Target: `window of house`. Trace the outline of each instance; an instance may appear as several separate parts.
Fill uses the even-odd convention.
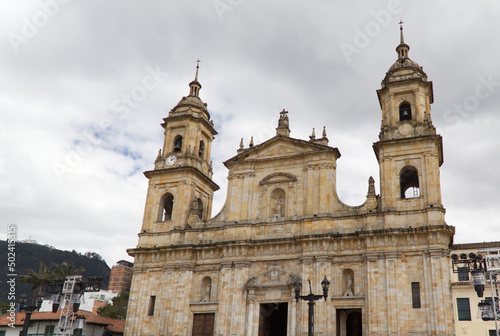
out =
[[[49,325],[45,327],[44,336],[52,336],[54,335],[55,325]]]
[[[0,330],[0,336],[5,336],[6,335],[6,331],[4,330]]]
[[[458,270],[458,280],[461,281],[469,281],[469,271],[468,267],[458,267],[457,272]]]
[[[149,306],[148,311],[148,316],[150,316],[154,315],[155,306],[156,296],[150,296]]]
[[[415,308],[421,308],[420,286],[420,283],[418,282],[413,282],[411,283],[412,301],[412,307]]]
[[[458,320],[461,321],[471,321],[470,306],[469,298],[457,298],[457,302]]]

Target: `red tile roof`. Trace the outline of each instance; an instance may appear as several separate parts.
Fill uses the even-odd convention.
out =
[[[86,323],[91,324],[101,325],[107,329],[114,332],[124,332],[125,320],[115,319],[111,318],[103,317],[91,312],[80,310],[77,315],[83,315],[86,319]],[[47,312],[34,312],[31,317],[31,321],[58,321],[60,317],[60,309],[57,313]],[[26,313],[22,312],[16,312],[16,319],[15,326],[23,326]],[[0,316],[0,327],[6,326],[11,322],[9,318],[10,317],[9,313],[4,315]]]

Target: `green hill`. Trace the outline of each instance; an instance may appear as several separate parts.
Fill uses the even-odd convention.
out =
[[[45,262],[49,267],[54,263],[59,264],[65,262],[74,264],[74,268],[82,267],[86,270],[81,274],[84,278],[98,276],[102,276],[103,278],[101,289],[107,289],[110,273],[110,268],[103,259],[98,254],[91,252],[81,254],[75,251],[64,251],[38,244],[16,242],[15,249],[15,269],[18,277],[27,273],[25,269],[31,269],[38,272],[40,261]],[[9,285],[6,281],[8,280],[7,275],[12,273],[8,268],[8,253],[9,253],[7,241],[0,240],[0,271],[2,275],[0,278],[0,302],[8,302]],[[21,283],[16,278],[16,299],[23,293],[30,296],[30,291],[31,285]]]

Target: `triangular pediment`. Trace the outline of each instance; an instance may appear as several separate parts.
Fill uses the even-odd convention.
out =
[[[260,144],[243,150],[237,155],[225,162],[226,165],[235,162],[258,160],[264,160],[284,158],[311,153],[323,152],[333,152],[337,154],[336,157],[340,157],[339,149],[308,141],[278,135]]]

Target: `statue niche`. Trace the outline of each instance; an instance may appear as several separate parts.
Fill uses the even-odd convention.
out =
[[[210,302],[211,300],[211,296],[212,282],[211,278],[207,276],[208,277],[204,277],[201,283],[201,290],[200,288],[201,296],[201,302]]]
[[[354,273],[352,269],[345,269],[343,272],[343,286],[344,290],[343,292],[343,296],[354,296]]]
[[[273,218],[280,218],[285,217],[286,211],[286,194],[284,190],[280,188],[277,188],[272,191],[270,199],[270,217]]]

